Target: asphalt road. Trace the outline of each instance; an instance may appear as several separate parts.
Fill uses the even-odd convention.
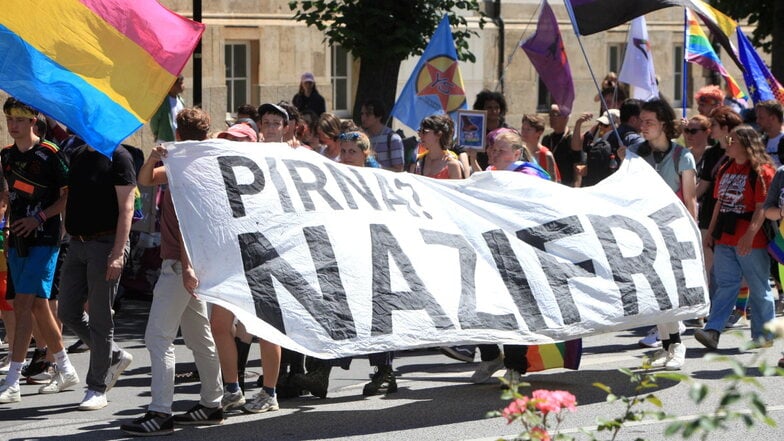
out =
[[[512,438],[520,429],[500,418],[486,418],[486,412],[504,407],[499,384],[473,385],[468,379],[478,363],[462,363],[447,358],[434,349],[400,352],[395,362],[399,392],[385,396],[363,397],[361,392],[371,370],[364,358],[355,359],[350,370],[333,369],[328,398],[322,400],[311,396],[282,400],[280,411],[254,415],[231,415],[222,426],[181,428],[165,439],[201,440],[494,440],[500,437]],[[150,398],[149,354],[142,340],[149,302],[128,299],[116,316],[118,344],[133,354],[134,361],[109,394],[109,405],[102,410],[87,412],[75,410],[84,395],[84,385],[89,353],[75,354],[71,357],[82,378],[82,386],[54,395],[37,395],[38,386],[22,385],[22,403],[0,404],[0,440],[35,440],[42,439],[82,441],[128,439],[118,426],[144,413]],[[591,337],[584,340],[584,354],[580,371],[554,370],[526,375],[531,390],[540,388],[568,390],[578,398],[578,410],[567,415],[561,432],[583,439],[590,439],[580,431],[595,429],[597,418],[614,418],[623,414],[621,403],[608,403],[604,392],[592,385],[597,381],[608,385],[618,394],[632,395],[633,387],[619,368],[637,369],[647,351],[637,345],[646,328]],[[692,380],[707,384],[711,393],[700,407],[689,399],[690,382],[662,381],[653,392],[661,399],[668,414],[684,419],[715,409],[721,392],[727,383],[723,378],[732,372],[730,363],[704,360],[705,351],[693,338],[693,329],[683,337],[688,349],[684,371]],[[746,372],[761,386],[744,385],[742,391],[756,390],[774,420],[784,425],[784,385],[781,377],[765,377],[754,367]],[[774,364],[780,358],[784,343],[778,340],[772,349],[742,351],[737,348],[749,337],[748,328],[740,328],[739,335],[723,334],[719,353],[747,364],[756,358]],[[737,440],[750,436],[765,441],[784,440],[784,427],[772,428],[758,423],[749,430],[737,421],[707,437],[710,441]],[[667,422],[649,418],[623,428],[615,440],[663,440]],[[198,400],[198,383],[177,384],[174,411],[185,411]],[[248,378],[248,397],[256,392],[255,379],[261,372],[257,348],[254,344]],[[179,339],[176,348],[179,370],[192,366],[192,356]],[[597,434],[597,439],[612,439],[608,432]],[[71,343],[75,338],[66,334],[66,342]],[[650,404],[645,409],[658,410]]]

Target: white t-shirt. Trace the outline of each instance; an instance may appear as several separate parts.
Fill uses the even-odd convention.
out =
[[[772,138],[768,139],[766,146],[766,151],[772,158],[776,168],[782,165],[779,158],[778,153],[778,148],[780,140],[784,136],[784,132],[780,132],[778,135]]]

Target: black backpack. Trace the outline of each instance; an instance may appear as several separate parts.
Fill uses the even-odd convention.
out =
[[[586,150],[586,165],[587,173],[583,180],[583,186],[590,186],[594,185],[605,178],[611,175],[617,168],[617,157],[615,158],[616,162],[615,167],[611,167],[611,162],[612,156],[616,154],[616,150],[606,139],[598,138],[591,143]]]
[[[406,137],[402,129],[399,129],[395,131],[387,134],[387,151],[391,152],[391,141],[393,134],[397,134],[401,138],[404,149],[404,170],[407,171],[412,164],[416,163],[419,144],[415,136]]]

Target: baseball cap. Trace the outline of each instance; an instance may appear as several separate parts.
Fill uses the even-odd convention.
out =
[[[311,82],[315,83],[315,79],[313,74],[310,72],[306,72],[302,74],[301,78],[301,82]]]
[[[258,138],[256,132],[248,125],[243,123],[239,123],[233,125],[226,130],[221,132],[217,136],[217,138],[226,138],[230,135],[237,138],[248,138],[252,142],[257,142]]]
[[[264,114],[270,113],[277,114],[283,118],[285,122],[289,120],[289,116],[285,109],[275,104],[269,103],[265,103],[260,106],[258,110],[259,115],[260,119]]]
[[[612,118],[614,125],[617,125],[620,118],[620,111],[617,109],[609,109],[602,114],[598,119],[597,117],[597,122],[606,125],[610,126],[610,118]]]

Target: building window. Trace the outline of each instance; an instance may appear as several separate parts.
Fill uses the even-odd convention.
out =
[[[552,101],[552,97],[547,87],[542,80],[540,76],[537,75],[538,88],[537,99],[537,113],[545,113],[549,112]]]
[[[608,47],[608,72],[614,72],[619,75],[624,60],[626,47],[626,43],[617,43],[615,44],[610,44]]]
[[[684,65],[684,54],[682,45],[676,45],[674,48],[674,54],[673,79],[674,83],[673,94],[673,102],[678,103],[682,102],[683,96],[682,89],[683,85]]]
[[[345,117],[351,114],[352,101],[350,93],[352,58],[350,53],[341,46],[337,45],[332,47],[331,52],[331,72],[332,103],[333,111],[339,116]]]
[[[225,45],[225,72],[227,96],[227,112],[233,114],[240,105],[250,103],[250,45],[246,42],[230,42]]]

